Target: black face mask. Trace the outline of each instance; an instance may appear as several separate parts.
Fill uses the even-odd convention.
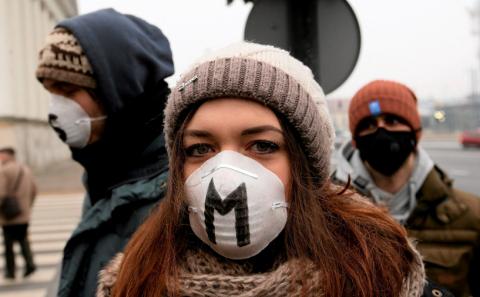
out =
[[[359,150],[361,159],[367,162],[372,168],[386,176],[391,176],[404,164],[407,158],[416,146],[416,141],[415,132],[411,131],[404,131],[398,132],[389,131],[383,128],[378,128],[375,132],[364,136],[355,137],[356,145]]]

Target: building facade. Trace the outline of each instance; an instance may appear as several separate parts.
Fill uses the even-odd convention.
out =
[[[338,131],[349,131],[348,114],[348,108],[350,103],[350,99],[328,98],[327,102],[329,111],[335,128]]]
[[[0,0],[0,53],[0,147],[11,146],[17,150],[19,159],[35,168],[40,169],[55,161],[68,158],[70,154],[66,146],[60,142],[47,122],[49,95],[36,80],[35,75],[38,53],[43,45],[47,35],[59,20],[78,14],[76,0]]]

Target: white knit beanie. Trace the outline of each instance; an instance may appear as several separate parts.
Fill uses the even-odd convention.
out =
[[[314,78],[310,69],[281,49],[270,46],[244,42],[240,42],[211,53],[201,58],[181,76],[181,78],[170,94],[165,111],[165,122],[164,129],[168,151],[171,151],[175,135],[184,118],[181,118],[184,112],[194,104],[205,100],[223,97],[234,97],[250,99],[261,102],[284,116],[300,135],[302,145],[315,173],[323,181],[328,180],[330,156],[334,137],[334,131],[323,91]]]

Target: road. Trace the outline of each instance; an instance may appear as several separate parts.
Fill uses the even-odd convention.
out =
[[[445,170],[450,177],[454,179],[454,186],[462,190],[474,193],[480,196],[480,148],[475,148],[463,149],[456,141],[433,141],[431,140],[422,142],[421,145],[425,148],[432,158],[441,168]]]
[[[18,245],[15,246],[16,250],[17,278],[13,281],[7,281],[3,278],[4,272],[4,255],[3,236],[0,236],[0,296],[5,297],[43,297],[48,287],[55,275],[57,267],[61,260],[63,247],[79,220],[83,195],[81,194],[63,194],[59,195],[42,195],[38,197],[35,203],[32,216],[32,221],[29,229],[31,246],[34,254],[34,259],[37,265],[38,269],[32,276],[26,279],[22,279],[24,259],[20,256]]]

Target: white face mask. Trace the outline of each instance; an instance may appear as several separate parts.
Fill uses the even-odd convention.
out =
[[[191,227],[195,235],[219,254],[229,259],[245,259],[256,255],[266,248],[270,242],[274,240],[284,228],[287,220],[287,204],[285,198],[285,192],[283,183],[275,174],[254,160],[234,151],[223,151],[208,160],[188,177],[186,181],[186,189],[189,207],[189,219]]]
[[[89,116],[78,103],[73,100],[60,95],[52,94],[49,110],[49,123],[58,135],[60,139],[73,148],[82,148],[86,146],[90,138],[91,130],[91,121],[103,120],[107,118],[106,116],[91,118]]]

